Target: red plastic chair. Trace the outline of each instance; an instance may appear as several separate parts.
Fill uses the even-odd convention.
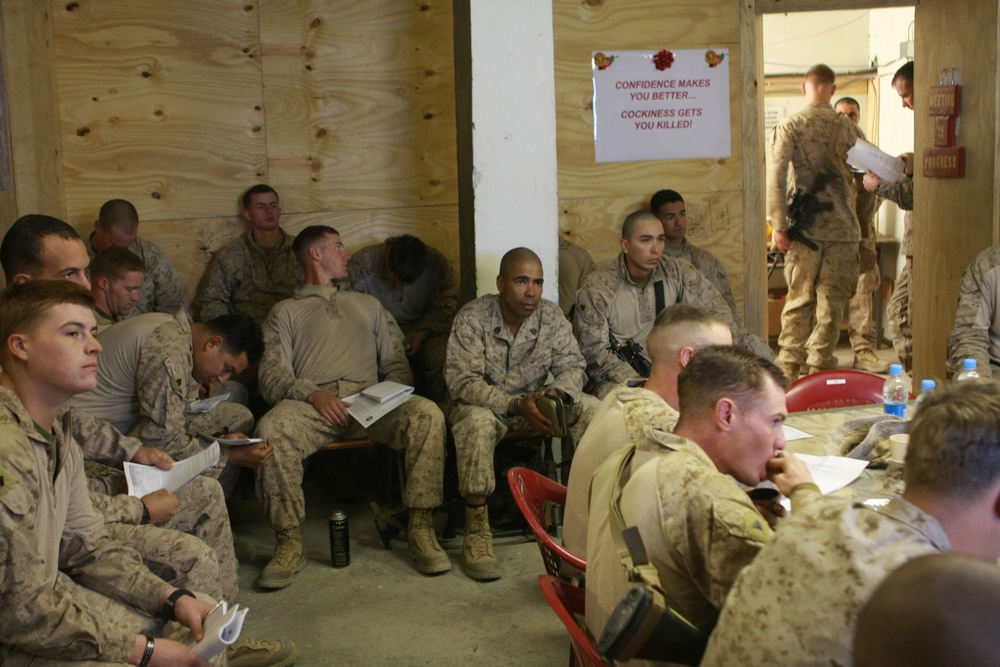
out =
[[[603,667],[609,664],[602,660],[593,641],[583,628],[585,594],[584,590],[566,583],[555,577],[548,575],[539,575],[538,582],[543,594],[549,604],[569,631],[571,642],[570,667]]]
[[[584,559],[568,551],[551,536],[546,527],[545,508],[546,501],[562,506],[566,500],[566,487],[532,470],[521,467],[513,467],[508,471],[507,478],[513,496],[522,514],[527,521],[535,536],[548,574],[558,578],[565,578],[566,570],[560,565],[565,564],[583,572],[586,568],[586,563]]]
[[[882,393],[885,378],[874,374],[855,370],[846,369],[817,372],[803,377],[792,384],[786,393],[786,405],[789,412],[796,412],[884,403]],[[911,400],[915,397],[910,393]]]

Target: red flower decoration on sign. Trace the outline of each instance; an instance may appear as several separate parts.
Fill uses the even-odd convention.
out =
[[[674,61],[674,56],[670,50],[662,49],[656,54],[655,54],[653,59],[657,70],[661,71],[670,68]]]

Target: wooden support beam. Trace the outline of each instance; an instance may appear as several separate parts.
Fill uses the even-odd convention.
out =
[[[861,0],[756,0],[755,5],[756,14],[847,10],[913,6],[919,5],[919,0]]]

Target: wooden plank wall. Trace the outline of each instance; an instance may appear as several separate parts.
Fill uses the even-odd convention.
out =
[[[958,288],[964,270],[977,254],[998,241],[997,199],[1000,188],[997,147],[998,89],[998,0],[921,0],[915,10],[915,146],[918,163],[914,184],[914,329],[914,378],[942,378],[947,357],[947,342],[956,312]],[[924,149],[933,146],[933,126],[927,114],[929,87],[937,85],[941,69],[957,68],[962,74],[961,125],[956,144],[966,148],[965,178],[959,179],[923,178],[918,162]]]
[[[689,219],[688,236],[691,242],[713,252],[727,268],[738,303],[744,300],[744,260],[763,262],[763,248],[744,241],[744,133],[742,124],[744,55],[741,45],[741,5],[733,0],[676,0],[666,3],[659,0],[553,0],[555,47],[557,127],[561,234],[588,249],[598,266],[606,265],[618,254],[621,223],[632,210],[648,208],[649,198],[657,189],[671,188],[685,196]],[[591,53],[595,51],[702,48],[719,47],[730,49],[732,158],[726,159],[600,163],[594,162]],[[753,290],[763,293],[763,279]]]
[[[35,161],[17,169],[54,170],[40,158],[51,155],[47,137],[62,151],[54,176],[22,179],[36,184],[53,183],[43,195],[18,197],[17,214],[35,211],[45,200],[57,202],[48,212],[65,215],[83,233],[89,233],[101,202],[118,197],[132,201],[140,212],[140,234],[161,246],[177,266],[191,298],[213,252],[245,230],[238,216],[240,194],[256,181],[269,182],[280,192],[284,226],[292,232],[314,223],[332,224],[340,230],[349,248],[358,248],[399,232],[415,233],[445,253],[458,268],[452,13],[451,2],[312,0],[176,0],[168,4],[133,0],[63,2],[4,0],[5,53],[27,46],[37,51],[51,42],[52,53],[31,58],[32,66],[50,68],[49,84],[33,76],[8,86],[31,100],[11,106],[20,109],[14,129],[15,152]],[[43,132],[48,113],[55,119],[56,133]]]

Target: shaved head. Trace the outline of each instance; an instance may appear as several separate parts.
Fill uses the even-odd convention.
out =
[[[503,257],[500,264],[499,275],[505,278],[510,278],[511,274],[518,265],[525,263],[534,263],[541,267],[541,260],[534,251],[524,247],[518,247],[507,252]]]
[[[635,211],[627,216],[623,224],[621,233],[622,239],[630,240],[634,234],[637,223],[643,220],[653,220],[657,225],[661,224],[659,219],[654,213],[646,211]]]

